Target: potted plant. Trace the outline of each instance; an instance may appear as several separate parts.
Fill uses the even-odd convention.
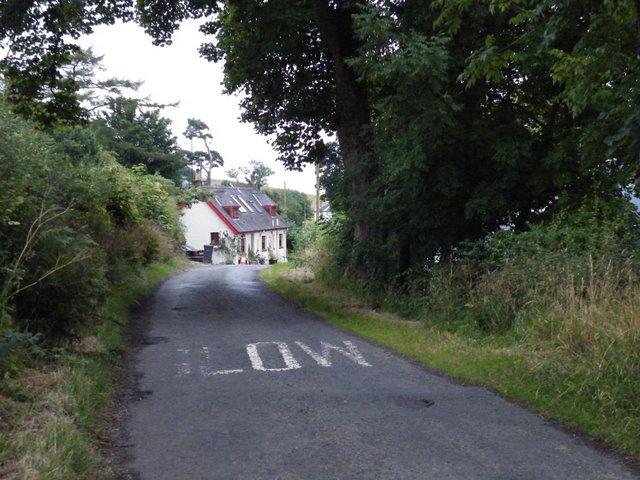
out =
[[[269,264],[273,264],[277,263],[278,259],[276,254],[275,254],[274,250],[270,248],[268,252],[268,262]]]

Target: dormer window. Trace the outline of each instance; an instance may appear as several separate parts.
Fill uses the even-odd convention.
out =
[[[228,205],[223,207],[232,218],[239,218],[239,208],[241,208],[237,205]]]
[[[277,212],[277,205],[273,204],[267,204],[269,205],[264,205],[265,210],[271,215],[269,216],[275,216]]]

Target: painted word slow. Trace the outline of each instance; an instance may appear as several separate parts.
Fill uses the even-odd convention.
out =
[[[251,343],[246,345],[246,351],[251,368],[256,371],[271,372],[282,372],[300,369],[303,365],[295,358],[294,353],[288,344],[284,342],[272,342]],[[335,345],[325,342],[320,342],[320,348],[313,348],[300,341],[295,341],[296,351],[308,355],[319,367],[333,367],[333,353],[338,354],[363,367],[371,366],[352,342],[346,340],[340,345]],[[212,376],[242,373],[248,368],[221,369],[213,367],[212,356],[209,347],[201,347],[194,352],[190,349],[178,349],[179,356],[183,361],[178,364],[178,375],[184,377],[195,373],[204,376]],[[199,357],[198,368],[193,368],[192,356]]]

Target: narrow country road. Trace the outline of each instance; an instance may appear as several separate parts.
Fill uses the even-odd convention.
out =
[[[159,288],[140,311],[138,321],[147,326],[136,348],[132,370],[137,377],[136,392],[126,404],[128,412],[121,436],[130,447],[124,467],[129,478],[149,480],[331,480],[364,479],[378,480],[469,479],[626,479],[639,478],[618,460],[484,389],[457,384],[331,326],[291,304],[265,286],[258,277],[259,266],[200,266],[172,277]]]

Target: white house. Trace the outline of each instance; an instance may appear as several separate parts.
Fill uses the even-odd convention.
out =
[[[213,246],[213,263],[223,263],[227,261],[237,263],[243,259],[254,259],[287,261],[286,238],[289,225],[276,211],[277,205],[266,193],[250,188],[226,187],[212,187],[212,196],[205,201],[195,203],[189,208],[183,209],[182,221],[185,227],[185,239],[188,246],[201,250],[206,245]]]

